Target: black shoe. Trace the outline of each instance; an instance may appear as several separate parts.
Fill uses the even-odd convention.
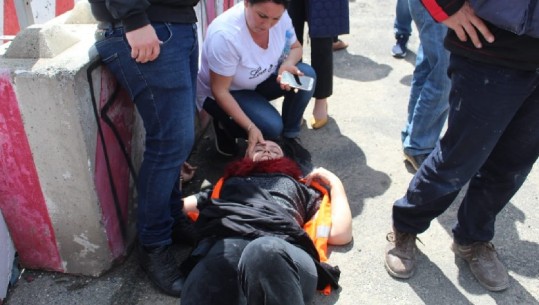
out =
[[[222,128],[217,120],[213,118],[213,124],[212,122],[215,138],[215,142],[216,150],[222,155],[229,157],[236,155],[237,151],[237,145],[235,139],[227,134],[227,132]]]
[[[165,293],[171,296],[180,297],[185,279],[182,275],[169,245],[149,248],[139,245],[138,248],[139,261],[141,268],[145,271],[152,283]]]
[[[310,152],[301,145],[299,138],[283,138],[281,142],[281,146],[286,157],[290,158],[297,162],[304,176],[310,173],[313,169],[312,160]]]
[[[178,217],[175,217],[174,225],[173,225],[171,237],[174,244],[186,244],[192,246],[196,244],[197,239],[197,235],[194,227],[194,223],[185,214],[181,213]]]
[[[397,35],[396,38],[396,43],[392,48],[392,55],[396,58],[403,58],[406,56],[407,52],[407,44],[409,37],[405,35]]]
[[[430,154],[423,154],[415,155],[413,156],[406,153],[404,153],[405,159],[414,169],[415,171],[419,170],[419,169],[424,161],[426,160],[429,155]]]

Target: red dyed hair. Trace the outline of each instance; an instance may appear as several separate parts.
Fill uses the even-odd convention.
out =
[[[296,162],[286,157],[275,159],[255,162],[248,158],[244,158],[230,163],[225,169],[223,177],[226,181],[227,177],[236,176],[244,177],[252,174],[267,173],[281,173],[292,177],[297,180],[301,179],[302,174],[300,169]]]

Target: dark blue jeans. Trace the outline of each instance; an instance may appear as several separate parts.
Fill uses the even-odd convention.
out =
[[[198,46],[196,24],[151,23],[162,42],[160,56],[154,61],[142,64],[131,59],[130,50],[122,27],[107,29],[104,40],[96,42],[96,47],[103,61],[123,87],[128,91],[143,121],[146,133],[144,157],[138,177],[138,200],[137,223],[139,240],[143,245],[152,246],[171,244],[170,238],[174,217],[181,213],[182,197],[178,184],[181,167],[188,157],[194,141],[195,86],[198,67]]]
[[[455,241],[460,244],[468,244],[478,241],[488,241],[493,238],[495,218],[521,186],[539,156],[539,72],[515,70],[477,62],[452,54],[450,61],[449,72],[452,84],[449,101],[450,105],[447,131],[423,165],[413,178],[404,197],[396,201],[393,207],[393,218],[394,226],[398,231],[412,233],[423,233],[429,226],[431,221],[447,209],[463,186],[469,182],[469,186],[458,212],[458,222],[453,229]]]
[[[240,238],[227,238],[219,240],[213,245],[205,257],[196,265],[187,278],[182,292],[181,305],[248,305],[255,304],[259,305],[308,304],[315,295],[317,280],[317,272],[312,258],[303,250],[277,237],[262,237],[252,241]]]
[[[316,86],[309,91],[299,90],[296,94],[293,90],[287,91],[281,89],[279,84],[276,80],[277,76],[273,75],[266,80],[258,85],[255,90],[245,90],[231,91],[232,95],[245,113],[261,131],[264,137],[271,140],[275,140],[282,136],[289,138],[295,138],[299,136],[301,128],[301,121],[305,110],[312,96]],[[246,138],[247,134],[243,129],[233,121],[227,113],[222,110],[215,100],[207,98],[202,107],[214,118],[218,120],[231,135],[236,138]],[[316,84],[316,75],[312,67],[304,63],[297,63],[297,68],[306,75],[314,78]],[[270,102],[284,96],[281,115],[277,110]]]

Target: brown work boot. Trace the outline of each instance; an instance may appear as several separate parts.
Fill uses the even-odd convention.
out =
[[[472,273],[482,286],[491,291],[499,291],[507,289],[509,285],[509,280],[508,273],[504,265],[498,258],[494,245],[490,242],[476,242],[470,245],[460,245],[455,242],[453,242],[451,249],[458,256],[465,260],[468,264]]]
[[[409,278],[413,275],[415,269],[417,248],[416,243],[416,234],[400,232],[394,229],[393,232],[388,233],[386,236],[388,243],[385,250],[385,266],[389,274],[395,277],[404,279]]]

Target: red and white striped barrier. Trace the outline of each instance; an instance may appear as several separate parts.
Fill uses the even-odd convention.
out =
[[[30,1],[33,14],[34,23],[44,23],[72,9],[74,5],[74,3],[82,0],[41,0],[37,1]],[[0,36],[16,35],[20,30],[19,19],[18,21],[16,9],[15,1],[22,1],[20,0],[0,0],[0,13],[3,17],[0,26]]]

